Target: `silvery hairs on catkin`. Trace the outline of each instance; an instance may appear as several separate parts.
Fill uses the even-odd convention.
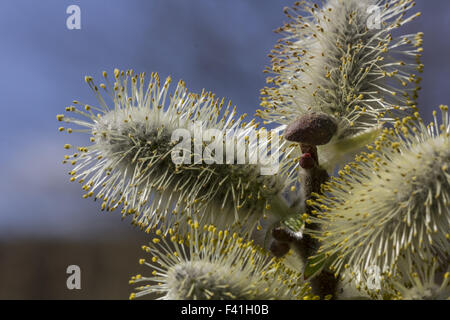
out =
[[[423,66],[420,62],[422,39],[422,33],[401,35],[397,29],[417,17],[420,13],[408,15],[409,10],[414,6],[414,2],[407,0],[378,1],[374,0],[329,0],[321,7],[309,1],[297,2],[293,9],[284,9],[290,21],[277,31],[286,36],[279,41],[270,55],[273,67],[265,72],[275,74],[266,80],[272,86],[261,89],[263,110],[258,110],[257,114],[268,121],[287,125],[296,118],[312,112],[323,112],[334,118],[339,126],[333,139],[327,145],[318,147],[322,165],[330,170],[347,161],[367,144],[373,142],[379,133],[384,122],[393,122],[397,115],[404,115],[411,109],[415,109],[414,105],[421,78],[416,75],[422,71]]]
[[[218,129],[224,136],[226,129],[241,129],[232,138],[244,138],[258,129],[254,122],[243,123],[244,116],[237,118],[235,108],[231,110],[231,103],[223,110],[224,99],[220,100],[207,91],[199,95],[188,93],[183,81],[179,82],[174,92],[169,93],[170,77],[161,87],[159,75],[152,74],[148,85],[145,85],[145,75],[115,69],[112,84],[107,74],[103,72],[104,82],[97,86],[90,76],[85,79],[97,98],[99,106],[86,105],[77,101],[65,109],[75,116],[57,115],[58,120],[76,125],[82,129],[60,127],[60,131],[89,133],[92,144],[86,147],[77,147],[77,152],[66,156],[64,162],[75,166],[70,172],[71,181],[79,181],[86,192],[85,198],[94,196],[96,200],[102,200],[102,210],[112,211],[119,208],[123,216],[133,215],[132,223],[148,230],[159,225],[175,228],[186,226],[187,220],[194,217],[203,223],[212,223],[224,227],[237,224],[250,231],[257,226],[259,219],[270,212],[271,204],[284,207],[284,201],[280,194],[292,180],[287,173],[287,166],[282,164],[277,175],[262,175],[260,164],[175,164],[170,154],[178,141],[171,141],[172,133],[178,129],[192,130],[194,123],[200,122],[203,127]],[[251,140],[246,148],[249,157],[259,150]],[[113,103],[110,107],[99,91],[104,91]],[[282,143],[273,150],[265,144],[269,151],[276,152],[283,147]],[[65,149],[71,149],[72,145],[66,144]]]
[[[439,264],[434,257],[426,261],[421,260],[418,256],[414,256],[407,259],[402,257],[398,263],[395,276],[388,277],[387,281],[389,286],[388,294],[390,293],[395,299],[412,300],[448,300],[450,296],[450,268],[448,261],[444,264]]]
[[[349,283],[341,283],[348,286],[342,291],[345,295],[340,295],[339,298],[349,299],[350,298],[382,300],[445,300],[449,298],[450,294],[450,268],[448,262],[440,264],[436,258],[429,255],[431,258],[424,260],[417,255],[410,256],[400,256],[397,260],[395,270],[391,270],[384,272],[374,269],[369,279],[358,275],[351,274],[350,269],[346,271],[347,278],[351,278],[353,282]]]

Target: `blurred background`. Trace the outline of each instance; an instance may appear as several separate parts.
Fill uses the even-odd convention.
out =
[[[83,199],[80,185],[69,183],[69,167],[61,164],[65,152],[63,145],[67,143],[84,145],[88,142],[88,135],[59,133],[56,116],[75,100],[95,104],[94,96],[84,81],[85,74],[99,79],[102,71],[131,68],[138,72],[159,72],[162,79],[169,75],[175,80],[184,79],[190,92],[200,92],[204,88],[233,101],[241,112],[252,116],[259,105],[259,89],[266,85],[262,69],[270,63],[267,55],[279,37],[272,31],[287,21],[281,10],[295,1],[263,0],[94,0],[2,0],[0,4],[0,107],[3,115],[0,133],[0,299],[127,299],[131,290],[127,280],[132,274],[147,272],[137,262],[144,255],[139,246],[148,242],[148,236],[134,228],[126,221],[121,222],[119,213],[102,213],[98,202]],[[423,61],[425,66],[419,105],[426,120],[431,120],[431,110],[442,104],[450,104],[449,76],[450,72],[450,43],[446,35],[450,32],[450,0],[417,0],[416,11],[421,11],[423,16],[408,26],[409,32],[425,32]],[[73,264],[81,267],[81,290],[68,290],[66,286],[66,267]],[[66,25],[69,5],[77,5],[81,10],[81,30],[69,30]]]

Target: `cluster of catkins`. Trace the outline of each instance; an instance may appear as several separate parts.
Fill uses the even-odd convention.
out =
[[[265,123],[278,125],[272,134],[279,133],[284,137],[278,144],[256,120],[244,121],[245,116],[236,116],[236,109],[210,92],[189,93],[181,80],[173,91],[170,77],[163,82],[155,72],[146,80],[145,75],[116,69],[111,76],[104,72],[102,82],[98,84],[90,77],[84,78],[99,102],[95,107],[75,100],[57,120],[67,124],[60,131],[89,133],[91,145],[77,147],[66,143],[65,148],[75,150],[62,161],[73,166],[70,180],[79,182],[85,192],[84,197],[100,201],[102,211],[120,211],[123,217],[130,216],[133,224],[150,234],[151,242],[141,248],[151,256],[138,262],[149,267],[149,274],[133,276],[129,283],[140,283],[130,298],[148,295],[162,299],[308,299],[327,298],[418,299],[448,299],[450,295],[449,271],[450,209],[450,119],[447,105],[433,112],[434,122],[423,124],[416,102],[423,66],[420,62],[423,33],[402,35],[401,28],[420,14],[410,12],[415,4],[410,0],[329,0],[320,6],[304,0],[284,10],[290,21],[278,30],[283,36],[269,56],[272,62],[266,87],[261,90],[261,108],[256,114]],[[273,174],[263,174],[261,162],[236,163],[238,158],[260,159],[262,149],[274,155],[279,167]],[[174,161],[173,152],[180,140],[172,137],[181,129],[188,133],[183,150],[187,155],[183,161]],[[225,156],[224,162],[205,161],[205,149],[210,157]],[[239,148],[223,148],[229,141],[242,141]]]

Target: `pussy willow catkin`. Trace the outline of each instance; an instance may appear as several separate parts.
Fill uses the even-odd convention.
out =
[[[381,272],[394,271],[397,258],[403,254],[408,260],[415,255],[426,261],[435,258],[442,262],[447,261],[450,248],[450,126],[448,106],[441,106],[442,123],[437,121],[437,112],[433,112],[436,120],[428,125],[424,124],[418,113],[395,123],[394,128],[386,129],[374,145],[368,147],[370,152],[364,152],[356,157],[356,161],[348,164],[339,173],[339,177],[335,177],[323,186],[324,195],[315,195],[315,199],[306,202],[312,206],[317,217],[310,217],[309,222],[319,223],[321,231],[308,231],[322,242],[315,259],[322,260],[328,258],[332,259],[331,268],[338,273],[347,268],[364,275],[368,267],[377,267]]]
[[[149,246],[142,246],[144,250],[152,255],[150,259],[141,259],[139,262],[153,269],[151,276],[137,275],[131,278],[131,283],[144,284],[137,288],[137,292],[131,294],[130,298],[135,298],[151,294],[159,294],[159,299],[178,300],[233,300],[237,299],[252,300],[264,300],[275,299],[279,300],[304,299],[314,298],[310,293],[311,289],[307,283],[303,282],[301,274],[286,268],[281,262],[254,246],[251,242],[247,242],[236,233],[231,233],[227,230],[221,231],[211,225],[202,226],[192,221],[187,236],[183,238],[170,231],[165,237],[160,231],[156,233],[160,235],[153,239]]]
[[[422,33],[412,34],[400,34],[397,30],[420,14],[408,14],[414,3],[408,0],[381,1],[341,0],[328,0],[322,8],[311,2],[300,1],[291,9],[284,10],[291,20],[278,30],[286,36],[277,43],[271,55],[273,67],[265,72],[275,74],[267,79],[272,86],[264,88],[261,92],[263,110],[258,110],[257,115],[270,122],[289,124],[297,117],[313,112],[322,112],[334,117],[338,125],[338,129],[333,139],[327,145],[318,147],[322,165],[331,169],[343,162],[367,144],[373,142],[380,131],[383,122],[393,122],[397,115],[406,114],[414,105],[420,79],[418,73],[422,71],[423,66],[419,61],[422,50]]]
[[[65,163],[70,163],[75,167],[70,171],[71,181],[79,181],[86,192],[84,196],[100,200],[102,209],[110,211],[120,209],[123,216],[133,215],[133,223],[148,230],[160,224],[166,228],[185,227],[188,219],[195,215],[196,220],[224,227],[236,224],[250,232],[270,210],[272,205],[284,208],[284,213],[288,210],[280,194],[292,181],[286,162],[282,162],[277,174],[263,176],[259,162],[238,164],[233,161],[241,152],[249,159],[258,156],[262,145],[269,154],[282,150],[283,142],[273,147],[269,139],[248,139],[252,133],[258,137],[261,132],[253,122],[243,123],[244,117],[236,117],[235,109],[231,110],[231,104],[224,108],[224,99],[220,100],[210,93],[204,91],[200,95],[188,93],[183,80],[179,82],[175,90],[169,94],[170,77],[161,85],[158,74],[152,74],[147,86],[144,74],[135,74],[131,71],[120,71],[116,69],[112,79],[104,72],[104,83],[97,85],[91,77],[86,77],[86,81],[97,97],[98,106],[86,105],[76,101],[65,110],[72,115],[57,115],[58,120],[74,125],[78,128],[60,127],[60,131],[73,132],[85,132],[91,135],[89,146],[76,147],[76,153],[66,156]],[[214,129],[218,138],[224,138],[225,143],[233,139],[244,141],[245,148],[236,150],[229,163],[219,164],[215,163],[195,162],[198,155],[202,161],[204,141],[196,142],[195,129],[197,125],[202,129]],[[191,152],[187,163],[175,163],[172,157],[173,148],[179,141],[172,140],[172,134],[180,128],[191,134],[187,141],[187,147]],[[99,91],[104,91],[112,104],[108,103]],[[196,143],[200,143],[200,151],[196,151]],[[72,145],[66,144],[65,149],[71,149]]]

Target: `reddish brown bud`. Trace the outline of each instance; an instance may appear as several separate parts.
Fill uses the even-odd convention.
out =
[[[329,142],[336,132],[337,130],[337,125],[334,119],[323,113],[310,113],[299,118],[290,124],[286,129],[284,134],[284,138],[289,141],[314,145],[323,145]]]
[[[311,169],[315,167],[316,163],[313,157],[310,153],[304,153],[300,158],[300,162],[299,160],[300,166],[304,169]]]

